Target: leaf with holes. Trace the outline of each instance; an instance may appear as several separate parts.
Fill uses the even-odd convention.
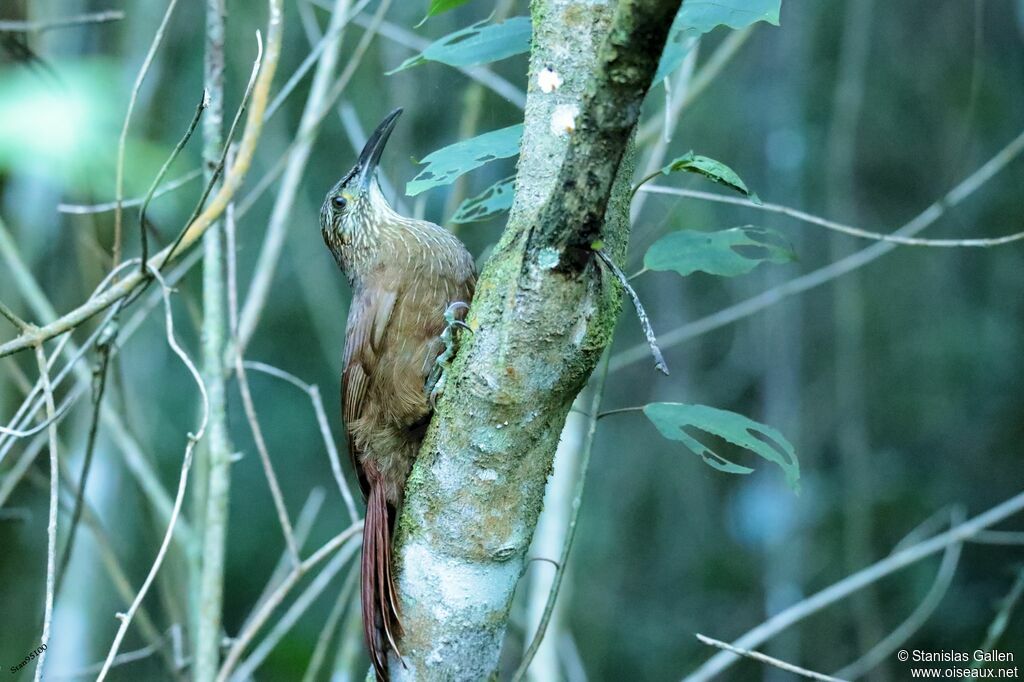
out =
[[[762,21],[778,26],[779,22],[781,0],[686,0],[674,19],[654,81],[658,82],[669,75],[680,66],[691,47],[691,39],[708,32],[719,26],[726,26],[733,29],[744,28],[756,22]]]
[[[482,221],[507,210],[511,207],[514,195],[514,183],[515,177],[511,176],[495,183],[481,193],[462,202],[451,219],[453,223],[468,223]]]
[[[688,431],[694,429],[717,436],[733,444],[751,451],[764,459],[777,465],[783,470],[787,483],[795,492],[799,492],[799,467],[794,448],[782,434],[772,427],[759,423],[739,414],[706,406],[676,403],[651,403],[644,406],[643,412],[665,438],[681,442],[713,468],[729,473],[748,474],[755,470],[731,461],[707,447]]]
[[[431,0],[427,13],[423,20],[417,26],[421,26],[425,21],[431,17],[454,9],[468,2],[468,0]]]
[[[407,195],[414,196],[426,190],[451,183],[460,176],[493,160],[511,157],[518,154],[523,130],[522,123],[509,127],[493,131],[456,143],[435,151],[424,158],[420,163],[427,165],[406,187]]]
[[[730,277],[750,272],[762,262],[785,263],[796,259],[795,254],[782,236],[773,230],[752,226],[742,226],[714,232],[682,230],[667,234],[654,243],[645,254],[644,267],[649,270],[660,271],[675,271],[684,277],[698,271],[714,275]]]
[[[423,52],[408,59],[395,69],[386,73],[390,75],[427,61],[441,62],[453,66],[467,66],[497,61],[529,51],[532,29],[529,17],[517,16],[496,24],[481,22],[444,36],[427,47]]]
[[[663,174],[668,175],[674,172],[684,171],[699,174],[719,184],[726,186],[760,204],[760,199],[750,191],[740,177],[731,168],[720,162],[705,156],[696,155],[691,151],[686,154],[675,159],[660,170]]]

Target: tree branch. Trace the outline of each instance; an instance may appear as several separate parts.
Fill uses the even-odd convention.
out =
[[[469,322],[475,331],[451,368],[451,377],[407,486],[396,546],[398,585],[405,635],[399,643],[405,662],[391,661],[391,679],[489,679],[495,674],[511,601],[535,525],[558,437],[573,399],[586,382],[610,338],[621,303],[620,288],[596,263],[592,248],[599,239],[610,256],[621,261],[627,239],[629,183],[633,169],[629,141],[679,0],[580,2],[576,0],[535,0],[532,7],[534,32],[525,123],[514,201],[506,231],[480,278]],[[544,67],[557,71],[563,85],[547,92],[538,87],[534,77]]]

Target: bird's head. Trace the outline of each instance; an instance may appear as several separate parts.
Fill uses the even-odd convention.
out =
[[[380,189],[376,176],[376,172],[382,152],[402,110],[398,107],[383,120],[369,137],[354,167],[336,183],[327,194],[321,209],[320,220],[323,237],[341,267],[348,272],[359,251],[373,248],[379,241],[380,232],[387,228],[390,218],[395,215]]]

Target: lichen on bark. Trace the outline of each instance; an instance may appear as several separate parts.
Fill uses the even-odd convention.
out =
[[[620,261],[627,244],[629,192],[633,166],[629,140],[679,0],[533,0],[533,34],[524,132],[516,182],[516,194],[505,232],[481,275],[468,322],[476,332],[463,336],[463,345],[407,486],[395,551],[404,634],[399,643],[405,662],[391,661],[392,679],[488,679],[495,675],[511,602],[536,523],[560,433],[572,401],[586,383],[612,333],[622,302],[616,281],[603,272],[589,245],[598,238],[611,256]],[[559,86],[539,87],[536,75],[546,69],[558,73]]]

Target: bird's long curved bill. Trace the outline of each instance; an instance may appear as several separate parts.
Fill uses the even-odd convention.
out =
[[[402,113],[403,108],[397,108],[388,115],[377,127],[367,141],[359,157],[358,164],[358,175],[359,185],[365,188],[369,186],[380,160],[381,155],[390,135],[394,128],[399,117]]]

